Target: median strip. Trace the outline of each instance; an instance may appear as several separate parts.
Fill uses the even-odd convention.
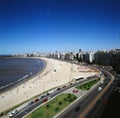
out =
[[[53,118],[53,116],[54,116],[64,109],[64,108],[73,102],[77,97],[75,95],[71,94],[61,94],[55,98],[47,103],[40,107],[36,110],[34,111],[25,118],[35,118],[33,117],[37,118],[42,117],[43,118],[50,117],[48,118]]]
[[[84,84],[80,85],[75,88],[83,90],[88,90],[96,84],[100,79],[99,77],[98,79],[92,80]]]

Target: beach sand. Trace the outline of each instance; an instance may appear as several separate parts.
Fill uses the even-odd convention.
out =
[[[90,68],[79,65],[73,64],[66,62],[53,59],[45,58],[40,58],[46,61],[46,68],[42,72],[37,74],[36,76],[29,80],[5,92],[0,94],[0,113],[28,99],[32,98],[32,97],[50,89],[55,87],[69,83],[71,80],[72,82],[73,77],[80,76],[86,77],[91,76],[99,73],[94,71],[90,69]]]

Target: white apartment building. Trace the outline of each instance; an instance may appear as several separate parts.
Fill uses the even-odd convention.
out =
[[[95,52],[90,52],[89,55],[89,61],[92,62],[93,62],[94,58],[94,56]]]

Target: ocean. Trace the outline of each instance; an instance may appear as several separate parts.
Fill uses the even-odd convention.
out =
[[[3,89],[10,87],[13,85],[16,85],[14,84],[24,81],[22,80],[26,80],[33,76],[39,72],[42,71],[45,66],[45,62],[42,60],[31,58],[0,58],[0,92]]]

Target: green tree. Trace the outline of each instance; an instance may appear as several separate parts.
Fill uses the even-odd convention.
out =
[[[58,111],[59,109],[59,107],[56,107],[55,110]]]
[[[63,103],[61,101],[57,103],[60,105]]]
[[[48,104],[47,103],[46,108],[49,108],[51,106]]]

